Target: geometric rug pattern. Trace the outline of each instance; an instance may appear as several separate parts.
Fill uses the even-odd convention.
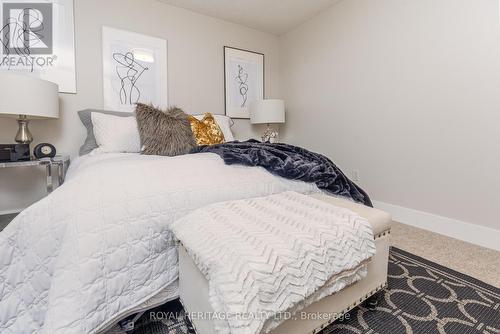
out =
[[[322,334],[402,333],[411,334],[447,334],[500,333],[500,289],[494,287],[475,279],[409,253],[393,247],[390,254],[388,288],[382,292],[378,306],[374,312],[360,306],[349,313],[349,319],[336,323],[324,330]]]
[[[379,304],[375,310],[369,310],[361,306],[354,309],[344,317],[343,321],[338,321],[322,331],[321,334],[480,334],[500,334],[500,289],[489,285],[480,281],[399,249],[392,247],[390,253],[388,287],[380,293]],[[158,310],[171,311],[172,316],[160,321],[149,319],[147,311],[136,324],[133,334],[188,334],[195,333],[189,321],[184,315],[182,307],[177,300],[161,306]]]

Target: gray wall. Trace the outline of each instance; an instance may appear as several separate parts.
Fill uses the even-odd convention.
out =
[[[32,122],[35,139],[54,143],[61,152],[75,154],[85,136],[75,111],[83,108],[102,106],[101,53],[101,26],[106,25],[165,38],[169,47],[169,101],[193,113],[223,113],[223,72],[222,47],[229,44],[266,53],[266,85],[268,97],[285,97],[288,109],[284,139],[326,154],[348,172],[359,169],[362,186],[377,200],[500,230],[497,212],[500,183],[500,53],[500,24],[497,0],[345,0],[280,38],[240,26],[165,5],[153,0],[75,0],[78,95],[61,95],[62,111],[60,120]],[[43,170],[0,170],[0,212],[22,208],[44,195]],[[9,142],[15,133],[15,121],[0,119],[0,142]],[[240,138],[255,136],[260,129],[252,128],[247,121],[238,121],[235,129]]]
[[[86,108],[102,108],[103,99],[102,90],[102,61],[101,30],[104,25],[164,38],[168,41],[168,71],[169,103],[180,106],[190,113],[195,114],[208,112],[224,114],[223,69],[223,46],[228,45],[253,50],[264,53],[266,57],[266,93],[268,97],[279,97],[279,70],[278,37],[160,3],[154,0],[75,0],[75,22],[77,86],[78,93],[74,95],[61,94],[61,116],[59,120],[43,121],[33,121],[30,126],[36,142],[49,142],[54,144],[59,152],[75,156],[84,138],[84,130],[77,116],[77,111]],[[25,207],[45,195],[44,186],[44,173],[42,169],[30,168],[26,169],[0,170],[0,212],[16,211]],[[0,143],[12,142],[17,128],[15,120],[0,118]],[[240,138],[256,137],[261,129],[253,127],[245,120],[237,120],[234,129],[236,135]]]
[[[498,211],[500,183],[500,24],[497,0],[345,0],[298,28],[282,37],[280,50],[283,73],[282,87],[288,107],[286,139],[326,154],[348,171],[359,170],[362,184],[376,200],[494,228],[500,230]]]

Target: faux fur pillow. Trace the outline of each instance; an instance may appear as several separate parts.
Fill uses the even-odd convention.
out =
[[[137,104],[136,111],[136,115],[141,142],[142,150],[142,154],[151,155],[173,156],[187,154],[196,144],[195,138],[192,131],[188,115],[178,108],[172,107],[165,111],[160,110],[154,107],[143,104]]]

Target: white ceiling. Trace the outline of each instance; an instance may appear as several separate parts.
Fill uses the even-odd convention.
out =
[[[287,32],[339,1],[340,0],[158,0],[174,6],[184,8],[202,14],[218,18],[239,24],[259,30],[279,35]]]

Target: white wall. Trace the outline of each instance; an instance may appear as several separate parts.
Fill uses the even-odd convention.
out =
[[[286,97],[288,108],[285,140],[325,153],[347,171],[360,170],[361,183],[375,200],[500,230],[497,212],[500,184],[500,24],[497,0],[345,0],[281,38],[149,0],[75,0],[78,95],[61,95],[62,111],[60,120],[33,122],[31,128],[37,142],[45,141],[54,143],[60,152],[75,154],[84,137],[84,130],[77,117],[76,110],[102,107],[101,52],[101,26],[106,25],[165,38],[169,44],[169,100],[192,113],[223,113],[223,70],[222,47],[229,44],[266,53],[266,79],[267,97]],[[44,195],[44,170],[0,170],[0,212],[20,209]],[[0,143],[11,142],[16,130],[15,121],[0,118]],[[247,121],[237,121],[236,132],[243,138],[254,135]]]
[[[500,230],[498,211],[500,200],[500,23],[497,0],[345,0],[282,37],[280,50],[284,92],[288,107],[286,139],[326,154],[348,171],[359,170],[363,187],[377,200]]]
[[[177,105],[194,114],[209,112],[224,114],[223,70],[223,46],[228,45],[257,51],[265,54],[266,78],[266,96],[271,97],[279,97],[279,67],[278,40],[276,36],[260,32],[241,26],[169,6],[153,0],[75,0],[75,28],[77,84],[77,95],[61,94],[61,118],[53,121],[33,121],[30,126],[36,142],[49,142],[54,144],[59,152],[75,156],[85,137],[84,129],[77,116],[77,111],[86,108],[102,108],[102,63],[101,30],[104,25],[155,36],[168,40],[168,67],[169,103]],[[0,212],[15,211],[25,207],[45,195],[44,189],[44,173],[43,169],[29,168],[24,170],[16,169],[8,170],[0,169]],[[0,118],[0,143],[12,142],[17,128],[15,120],[4,119]],[[234,129],[236,135],[242,139],[255,136],[260,132],[244,120],[237,120]]]

